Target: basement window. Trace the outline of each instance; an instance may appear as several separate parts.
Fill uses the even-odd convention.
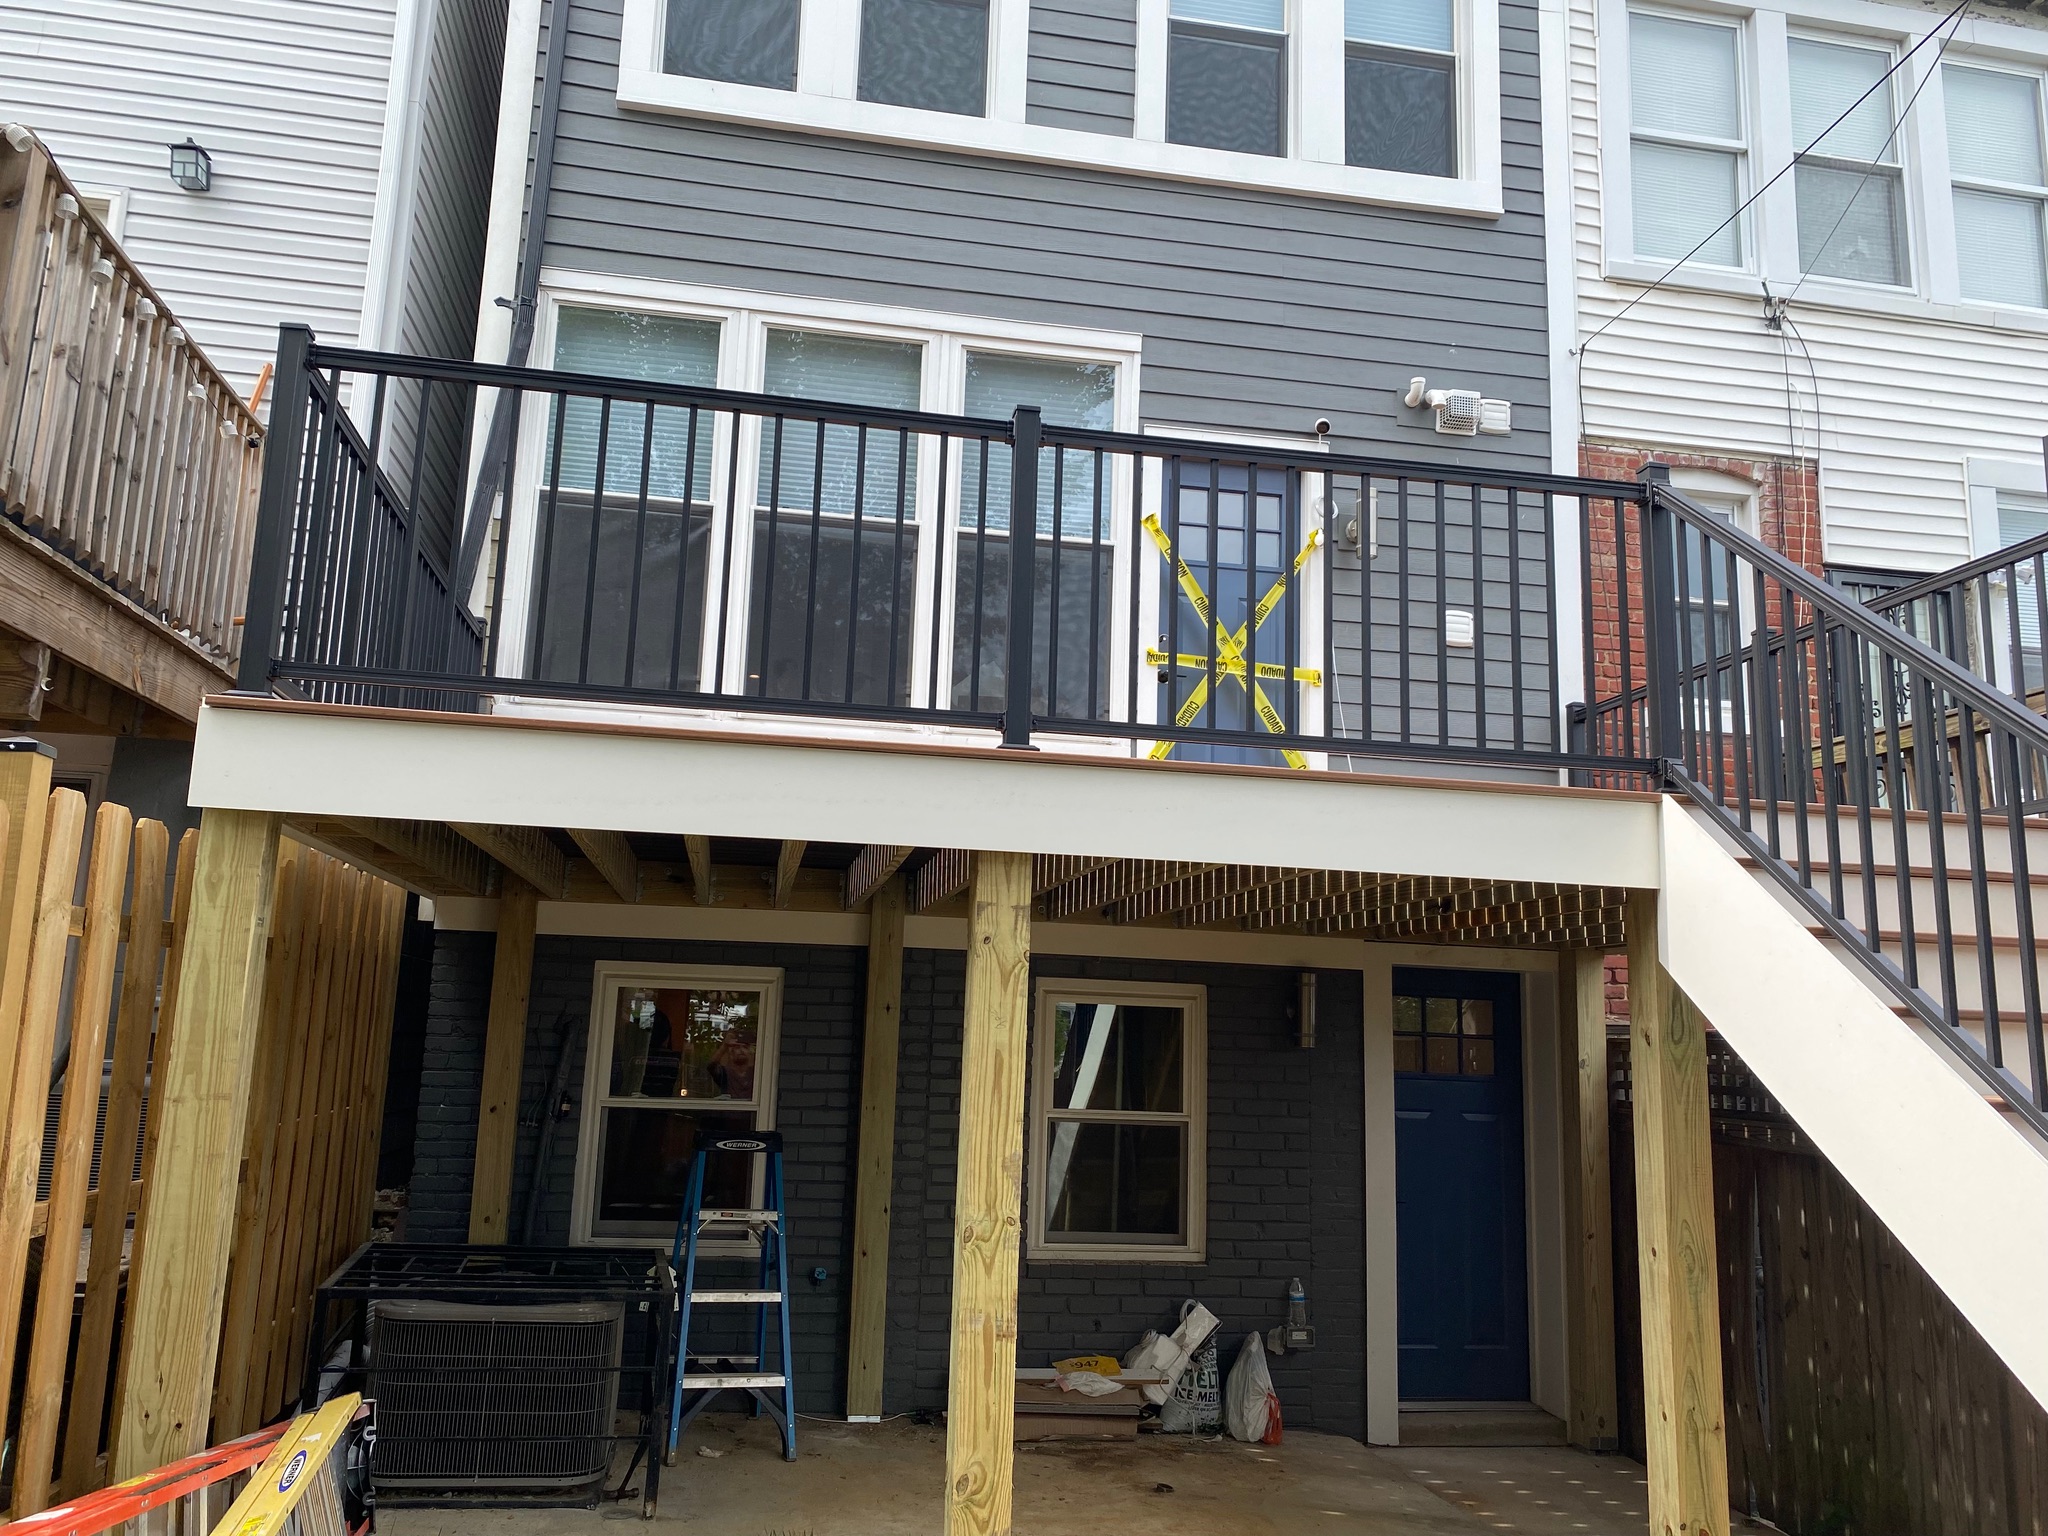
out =
[[[1047,982],[1040,987],[1034,1056],[1030,1256],[1035,1260],[1065,1262],[1201,1262],[1204,1257],[1206,1189],[1205,1144],[1206,1059],[1204,989],[1127,983]]]
[[[593,994],[571,1234],[576,1242],[648,1240],[666,1246],[673,1239],[699,1136],[745,1133],[773,1128],[781,974],[779,970],[599,965]],[[717,1208],[758,1208],[763,1199],[764,1159],[721,1153],[707,1163],[704,1203]],[[716,1246],[752,1252],[746,1242]]]

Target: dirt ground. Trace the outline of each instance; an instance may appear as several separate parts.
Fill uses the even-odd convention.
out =
[[[1018,1447],[1014,1530],[1020,1536],[1467,1536],[1480,1531],[1639,1536],[1647,1527],[1646,1486],[1638,1463],[1563,1449],[1372,1449],[1340,1437],[1293,1431],[1276,1448],[1146,1434],[1133,1442],[1048,1442]],[[701,1417],[684,1439],[676,1466],[664,1469],[653,1536],[940,1536],[945,1431],[905,1419],[876,1426],[805,1420],[799,1424],[799,1461],[785,1464],[766,1421],[724,1414]],[[577,1536],[597,1520],[638,1522],[638,1498],[602,1510],[384,1509],[377,1521],[384,1536]]]

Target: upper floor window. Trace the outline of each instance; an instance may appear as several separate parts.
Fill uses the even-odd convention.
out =
[[[2048,171],[2044,171],[2042,89],[2039,75],[1950,63],[1943,68],[1960,289],[1963,298],[2048,308],[2048,262],[2044,262],[2044,217],[2048,217]]]
[[[663,69],[670,74],[784,90],[796,89],[800,0],[669,0]]]
[[[860,100],[973,116],[986,112],[989,44],[989,0],[862,0],[858,92]]]
[[[1731,25],[1639,12],[1630,15],[1630,154],[1635,255],[1662,260],[1690,259],[1732,269],[1745,265],[1743,221],[1735,215],[1742,201],[1747,149],[1741,80],[1739,32]]]
[[[1794,175],[1801,271],[1814,275],[1895,286],[1909,282],[1903,178],[1897,147],[1895,108],[1888,73],[1894,65],[1891,50],[1798,38],[1789,41],[1793,144],[1801,148]]]
[[[1287,42],[1285,0],[1172,0],[1168,60],[1167,140],[1175,143],[1273,156],[1287,154]]]
[[[1452,0],[1345,0],[1345,156],[1348,164],[1445,177],[1457,175],[1457,54]]]

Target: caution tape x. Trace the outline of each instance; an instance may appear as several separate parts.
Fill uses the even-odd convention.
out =
[[[1211,671],[1248,687],[1257,717],[1268,733],[1285,734],[1285,724],[1259,680],[1291,681],[1320,687],[1324,678],[1321,670],[1258,662],[1247,665],[1244,653],[1249,636],[1261,628],[1321,540],[1321,529],[1313,529],[1289,568],[1264,593],[1247,622],[1228,632],[1214,617],[1210,600],[1184,560],[1179,559],[1155,512],[1144,517],[1143,525],[1164,558],[1175,565],[1177,582],[1200,620],[1214,632],[1216,655],[1180,653],[1171,657],[1156,648],[1148,648],[1148,665],[1161,666],[1171,663],[1177,669],[1199,669],[1203,673],[1177,711],[1174,724],[1185,727],[1197,717],[1208,701]],[[1291,768],[1306,769],[1308,761],[1298,752],[1283,746],[1280,753]],[[1150,751],[1152,759],[1165,759],[1177,743],[1160,740]]]

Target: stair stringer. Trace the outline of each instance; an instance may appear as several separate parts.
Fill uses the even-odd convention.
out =
[[[1658,946],[1673,979],[2039,1403],[2048,1408],[2048,1326],[2042,1309],[2043,1277],[2048,1274],[2048,1161],[1776,898],[1761,875],[1744,869],[1674,797],[1665,797],[1660,820],[1661,888]]]

